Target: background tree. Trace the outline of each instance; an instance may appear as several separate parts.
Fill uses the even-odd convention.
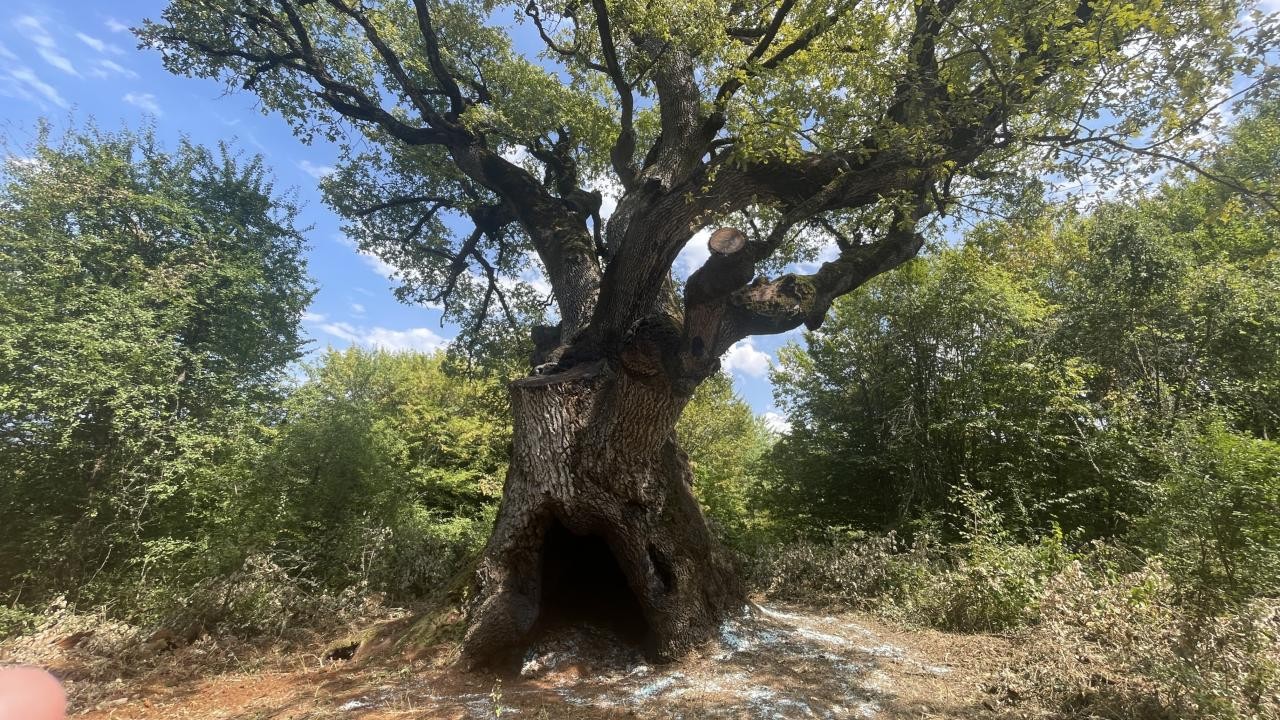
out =
[[[165,152],[150,133],[104,133],[89,129],[55,144],[43,133],[28,156],[9,158],[0,181],[0,395],[0,518],[6,530],[0,540],[0,576],[15,595],[68,587],[87,602],[123,574],[138,580],[160,563],[196,574],[220,568],[239,528],[219,511],[244,500],[234,490],[245,487],[243,469],[254,455],[288,364],[300,357],[299,319],[311,296],[294,207],[274,193],[258,159],[241,160],[224,148],[215,153],[182,141],[174,152]]]
[[[749,404],[733,390],[732,380],[726,373],[718,373],[702,383],[682,413],[677,429],[680,444],[689,454],[696,495],[721,536],[738,546],[746,545],[762,528],[764,519],[753,503],[761,477],[761,464],[774,439],[762,420],[754,414]]]
[[[1277,335],[1276,210],[1213,181],[1183,176],[1131,203],[1108,203],[1086,214],[1049,206],[1015,222],[989,222],[967,234],[963,248],[941,248],[839,300],[831,322],[783,351],[774,380],[794,430],[775,447],[765,502],[796,521],[790,530],[848,524],[860,530],[908,530],[942,521],[951,540],[963,534],[956,501],[978,491],[1002,520],[1002,532],[1035,537],[1056,524],[1078,539],[1121,538],[1148,552],[1163,554],[1174,575],[1194,594],[1214,601],[1273,594],[1279,526],[1272,511],[1280,486],[1273,426],[1280,402],[1274,391],[1280,369],[1280,339]],[[1212,155],[1212,168],[1272,188],[1277,180],[1275,105],[1268,102],[1243,119]]]
[[[960,249],[944,249],[876,281],[837,303],[832,317],[821,330],[806,334],[806,347],[786,346],[773,376],[777,395],[794,427],[775,449],[769,503],[788,510],[797,527],[851,526],[858,529],[910,531],[913,524],[948,512],[958,490],[989,492],[1001,513],[1017,528],[1042,530],[1052,518],[1062,519],[1063,499],[1091,491],[1087,454],[1081,451],[1081,424],[1090,425],[1090,409],[1079,400],[1084,384],[1077,364],[1060,360],[1048,351],[1052,306],[1037,293],[1034,284],[992,260],[974,243]],[[1092,523],[1100,509],[1075,498],[1071,520]]]
[[[361,582],[399,599],[428,595],[460,565],[493,518],[510,439],[505,402],[496,382],[462,378],[448,371],[444,356],[352,350],[330,351],[307,369],[307,379],[283,403],[277,435],[259,470],[272,497],[266,503],[278,510],[273,552],[302,560],[306,574],[338,592]]]
[[[535,330],[537,375],[513,386],[514,449],[501,510],[477,578],[464,655],[473,664],[506,655],[532,631],[541,613],[543,538],[555,526],[604,539],[639,605],[653,654],[666,657],[703,638],[742,596],[688,489],[689,471],[671,433],[692,389],[716,371],[720,354],[745,336],[820,325],[833,300],[917,254],[927,221],[959,205],[988,205],[1019,171],[1105,174],[1129,159],[1189,158],[1225,100],[1256,88],[1272,29],[1242,19],[1246,6],[1229,3],[1084,0],[821,2],[538,2],[504,5],[421,0],[356,4],[347,0],[176,0],[140,33],[175,72],[223,79],[253,91],[303,136],[341,137],[353,124],[364,137],[349,141],[346,166],[328,190],[364,246],[402,267],[406,296],[435,298],[476,328],[496,314],[516,323],[528,293],[506,284],[537,259],[550,285],[558,324]],[[727,221],[752,231],[714,236],[712,258],[678,291],[671,263],[695,231]],[[517,52],[496,13],[513,9],[545,47],[540,63]],[[768,275],[824,242],[838,249],[815,273]],[[603,190],[620,194],[606,225],[600,221]]]

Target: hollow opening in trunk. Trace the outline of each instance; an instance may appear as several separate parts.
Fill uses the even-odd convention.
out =
[[[540,614],[535,633],[539,635],[578,626],[587,625],[611,632],[623,642],[636,647],[643,647],[650,632],[641,607],[604,538],[573,534],[557,521],[553,521],[546,533],[543,550]]]

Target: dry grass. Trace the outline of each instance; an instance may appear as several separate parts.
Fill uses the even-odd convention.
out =
[[[494,718],[511,717],[598,720],[617,718],[782,718],[833,717],[920,718],[985,717],[985,679],[1008,653],[1005,640],[908,630],[859,614],[766,607],[727,623],[726,635],[673,665],[653,667],[600,632],[550,638],[533,650],[538,659],[523,676],[504,678],[460,672],[449,663],[455,646],[447,640],[412,658],[384,644],[384,654],[359,650],[350,661],[320,663],[326,649],[348,642],[351,634],[298,636],[260,644],[204,637],[189,645],[147,654],[135,650],[147,639],[134,629],[97,623],[91,635],[76,639],[94,621],[69,616],[35,634],[3,645],[3,661],[44,665],[67,680],[74,713],[90,720],[318,720],[326,717],[371,720]],[[366,633],[367,644],[386,634]]]

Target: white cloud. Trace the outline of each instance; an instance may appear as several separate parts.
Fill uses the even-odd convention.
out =
[[[710,256],[710,252],[707,242],[711,233],[711,229],[703,229],[693,235],[678,255],[674,264],[674,268],[677,274],[686,278],[703,265]]]
[[[350,307],[352,314],[359,316],[363,316],[366,312],[365,306],[359,303],[351,303]]]
[[[766,353],[756,348],[750,338],[738,342],[731,346],[722,358],[722,368],[727,372],[736,372],[743,375],[760,378],[765,377],[771,366],[771,357]]]
[[[390,281],[396,280],[397,276],[397,270],[394,266],[382,259],[373,255],[357,251],[359,258],[373,271]]]
[[[75,36],[84,43],[99,53],[123,54],[123,50],[117,46],[82,32],[76,32]]]
[[[302,316],[302,321],[307,322],[322,322],[326,320],[326,315],[318,313],[308,312],[304,312]]]
[[[776,411],[771,410],[764,413],[762,417],[765,425],[770,431],[780,434],[789,434],[792,429],[792,425],[786,416]]]
[[[524,166],[531,157],[531,153],[525,145],[513,145],[506,148],[500,153],[503,158],[514,164]]]
[[[6,46],[2,43],[0,43],[0,58],[7,59],[13,61],[17,61],[18,57]]]
[[[56,106],[63,108],[69,107],[68,103],[53,86],[40,79],[33,70],[25,66],[9,69],[8,74],[11,79],[17,82],[17,86],[13,88],[17,94],[27,99],[36,99],[26,90],[34,90],[38,95]]]
[[[80,73],[75,68],[69,59],[50,49],[41,47],[38,51],[42,58],[52,66],[71,75],[79,77]]]
[[[552,294],[552,287],[546,278],[545,268],[536,252],[532,251],[525,251],[522,255],[524,263],[519,275],[519,280],[531,286],[539,295],[548,296]],[[505,278],[500,278],[500,283],[509,287],[512,283],[504,282]],[[482,279],[481,283],[487,283],[487,279]]]
[[[412,328],[404,330],[396,330],[378,326],[370,327],[358,327],[346,322],[320,323],[319,330],[343,340],[369,348],[395,352],[409,351],[430,352],[443,348],[450,341],[428,328]]]
[[[819,250],[814,260],[810,262],[809,261],[796,263],[796,270],[802,273],[809,274],[818,271],[823,263],[833,261],[839,257],[840,251],[837,245],[830,243],[822,246]]]
[[[100,78],[106,78],[114,75],[118,75],[132,79],[135,79],[139,77],[138,73],[111,60],[107,59],[99,59],[94,67],[89,69],[88,73],[91,77]]]
[[[141,93],[131,92],[123,95],[122,100],[127,103],[136,106],[144,111],[157,116],[163,115],[163,112],[157,101],[155,95],[148,93]]]
[[[25,15],[17,17],[12,24],[37,47],[37,51],[44,60],[51,65],[69,74],[79,77],[79,73],[69,59],[58,52],[56,41],[44,26],[41,20],[33,16]]]
[[[335,240],[355,252],[363,263],[375,272],[389,281],[395,281],[397,277],[397,271],[395,267],[378,257],[360,251],[356,242],[345,235],[336,235]]]
[[[370,329],[364,337],[365,341],[371,346],[390,351],[407,351],[430,352],[441,349],[450,341],[428,328],[414,328],[401,331],[379,327],[375,327]]]
[[[38,158],[30,156],[8,155],[5,159],[5,163],[13,167],[34,172],[37,172],[48,168],[48,163]]]
[[[607,221],[616,209],[619,196],[606,192],[602,192],[602,201],[599,213],[602,221]]]
[[[109,31],[115,33],[126,32],[130,30],[129,25],[109,16],[105,21],[105,25]]]
[[[305,159],[298,163],[299,168],[306,173],[316,179],[321,179],[335,172],[335,168],[327,165],[320,165]]]

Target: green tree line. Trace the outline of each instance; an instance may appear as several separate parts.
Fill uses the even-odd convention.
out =
[[[89,130],[54,141],[45,133],[27,155],[6,161],[0,197],[0,425],[0,595],[7,606],[36,608],[55,597],[141,619],[196,608],[213,622],[254,622],[236,615],[235,584],[262,568],[324,594],[355,588],[408,600],[437,592],[483,544],[501,491],[510,439],[503,370],[523,350],[496,337],[487,353],[395,354],[353,348],[319,353],[307,362],[298,323],[311,295],[296,207],[271,184],[261,160],[184,143],[167,153],[151,134]],[[722,374],[702,385],[677,428],[692,460],[696,490],[717,532],[746,555],[767,554],[775,542],[889,532],[908,542],[1054,542],[1120,541],[1164,560],[1189,591],[1231,601],[1276,594],[1280,567],[1280,268],[1275,211],[1266,200],[1201,177],[1172,177],[1149,197],[1079,210],[1026,201],[1011,219],[988,221],[839,301],[827,325],[784,350],[773,378],[793,430],[771,434]],[[1271,105],[1240,123],[1212,160],[1214,170],[1265,186],[1276,180],[1280,123]]]
[[[1148,198],[1107,202],[1085,211],[1032,202],[1013,219],[983,222],[956,244],[943,244],[896,273],[883,276],[837,304],[833,319],[783,351],[773,381],[795,429],[777,445],[759,502],[795,532],[843,526],[906,535],[927,531],[955,541],[966,532],[965,498],[975,493],[989,501],[1008,532],[1027,541],[1059,529],[1076,542],[1115,538],[1162,557],[1189,585],[1239,598],[1280,593],[1280,280],[1277,215],[1269,201],[1202,177],[1172,177]],[[1211,163],[1215,172],[1275,187],[1280,124],[1273,104],[1240,123]]]

